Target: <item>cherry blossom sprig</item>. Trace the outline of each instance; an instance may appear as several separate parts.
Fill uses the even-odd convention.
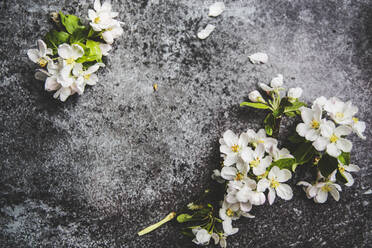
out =
[[[62,102],[66,101],[69,96],[77,93],[80,95],[84,93],[86,85],[94,85],[98,82],[98,78],[95,73],[100,67],[104,67],[102,60],[102,56],[107,56],[112,47],[114,40],[121,36],[123,32],[120,21],[113,19],[118,16],[118,12],[113,12],[110,2],[106,1],[101,5],[100,0],[95,0],[94,5],[94,10],[88,9],[88,16],[89,24],[84,25],[79,17],[72,15],[66,15],[61,12],[58,13],[54,12],[51,16],[57,28],[47,33],[46,37],[37,41],[38,49],[29,49],[27,53],[30,60],[39,65],[43,69],[37,69],[35,76],[36,79],[45,81],[45,90],[50,91],[56,91],[53,98],[59,98]]]
[[[306,105],[305,103],[298,100],[301,96],[303,91],[300,87],[288,89],[287,96],[281,96],[281,92],[285,91],[285,88],[282,87],[284,82],[284,78],[282,74],[279,74],[270,81],[270,86],[262,83],[259,84],[260,88],[265,92],[267,97],[264,98],[259,91],[256,90],[249,93],[248,97],[251,102],[242,102],[239,106],[246,106],[259,109],[269,110],[270,112],[266,117],[264,121],[264,126],[267,134],[271,136],[277,137],[279,132],[280,123],[283,116],[293,117],[300,114],[299,108]]]

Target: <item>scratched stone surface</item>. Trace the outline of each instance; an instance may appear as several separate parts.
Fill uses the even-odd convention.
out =
[[[124,28],[124,35],[116,41],[112,52],[105,62],[107,66],[99,72],[100,82],[96,86],[88,88],[83,96],[73,96],[64,103],[54,100],[51,94],[43,91],[43,83],[34,79],[35,66],[26,56],[27,49],[35,47],[36,40],[43,37],[52,26],[48,13],[60,10],[86,18],[88,9],[93,7],[93,1],[61,0],[1,0],[0,8],[0,247],[194,247],[190,240],[179,234],[176,224],[171,223],[141,238],[136,235],[139,230],[198,198],[204,189],[213,185],[210,175],[219,165],[218,139],[227,128],[237,132],[260,127],[264,117],[264,113],[239,108],[239,104],[261,82],[266,83],[278,73],[283,73],[286,87],[301,86],[304,90],[304,100],[310,102],[318,96],[338,96],[344,100],[351,99],[359,108],[359,118],[367,121],[366,141],[353,136],[352,160],[361,167],[361,171],[355,174],[356,182],[351,188],[343,187],[340,202],[331,200],[324,204],[316,204],[306,198],[301,188],[295,186],[298,176],[291,181],[294,191],[294,200],[286,202],[279,199],[273,206],[265,205],[252,209],[255,219],[242,219],[234,223],[241,231],[228,239],[228,247],[372,247],[372,226],[371,195],[362,194],[372,188],[371,141],[372,25],[372,2],[368,0],[353,0],[277,1],[265,0],[225,1],[226,11],[217,18],[207,17],[208,7],[213,1],[190,0],[112,1]],[[252,65],[247,57],[254,52],[267,52],[270,61],[264,65]],[[208,24],[216,25],[216,30],[205,40],[199,40],[195,35]],[[153,91],[153,83],[158,83],[158,92]],[[290,124],[283,122],[283,128]]]

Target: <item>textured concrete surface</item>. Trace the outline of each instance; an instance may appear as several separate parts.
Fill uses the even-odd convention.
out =
[[[124,36],[116,42],[112,57],[107,58],[107,67],[99,72],[101,82],[80,97],[74,96],[63,104],[53,99],[33,77],[35,67],[26,56],[27,49],[34,47],[37,39],[44,36],[51,26],[47,16],[49,12],[59,10],[85,16],[93,1],[41,0],[1,0],[0,5],[0,212],[0,247],[192,247],[189,240],[181,236],[173,224],[167,225],[155,232],[140,238],[135,235],[142,228],[162,218],[172,210],[178,210],[191,201],[197,199],[203,189],[211,185],[210,174],[219,164],[218,140],[222,132],[229,129],[239,132],[249,128],[259,128],[264,115],[256,111],[242,110],[237,106],[259,82],[267,82],[277,73],[284,73],[286,86],[290,87],[298,85],[305,89],[304,99],[309,102],[321,94],[328,97],[336,95],[345,100],[350,99],[360,108],[359,117],[371,126],[372,30],[372,2],[368,0],[348,0],[280,1],[264,0],[224,1],[228,9],[218,18],[207,18],[208,7],[213,1],[190,0],[112,1],[124,24]],[[255,208],[253,212],[257,217],[252,220],[243,219],[237,222],[240,232],[228,239],[229,247],[372,247],[371,195],[361,194],[372,188],[371,149],[371,130],[366,129],[367,141],[362,141],[353,136],[354,148],[351,159],[363,169],[356,175],[356,183],[350,188],[343,188],[340,202],[330,201],[320,206],[307,199],[300,188],[295,187],[293,200]],[[247,56],[258,51],[267,52],[270,58],[268,64],[259,66],[250,64]],[[216,25],[216,29],[208,39],[200,42],[195,34],[209,23]],[[159,90],[153,93],[152,84],[158,82]]]

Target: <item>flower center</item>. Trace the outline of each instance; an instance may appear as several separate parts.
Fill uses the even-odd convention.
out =
[[[344,113],[340,112],[337,112],[335,115],[336,118],[341,119],[344,117]]]
[[[84,79],[86,80],[90,80],[89,79],[91,75],[92,74],[86,74],[88,75],[84,75]]]
[[[314,120],[312,120],[311,125],[310,123],[311,128],[316,129],[318,129],[320,125],[320,123],[318,121]]]
[[[275,189],[279,186],[279,182],[274,179],[271,179],[271,187]]]
[[[351,119],[355,122],[353,123],[356,123],[360,120],[358,118],[354,117]]]
[[[236,175],[235,180],[238,181],[242,180],[244,177],[242,173],[238,172]]]
[[[250,164],[251,167],[257,167],[258,166],[260,162],[259,158],[255,158],[257,159],[251,161]]]
[[[332,134],[332,136],[330,138],[331,143],[335,143],[339,138],[334,134]]]
[[[66,63],[69,65],[73,64],[75,61],[73,58],[70,58],[66,60]]]
[[[229,207],[226,211],[226,215],[230,217],[231,217],[235,214],[234,213]]]
[[[39,64],[41,67],[45,67],[47,65],[48,61],[43,58],[40,58],[39,60]]]
[[[320,189],[325,192],[329,192],[331,190],[329,186],[327,185],[325,185]]]
[[[233,145],[231,148],[232,151],[236,153],[237,151],[238,153],[239,147],[238,145],[237,145]]]
[[[338,168],[340,172],[340,173],[344,173],[345,169],[342,165],[341,166],[339,163]]]
[[[96,17],[94,20],[94,23],[98,24],[100,21],[101,20],[100,17]]]

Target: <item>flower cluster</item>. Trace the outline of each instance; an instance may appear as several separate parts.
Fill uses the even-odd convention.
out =
[[[38,49],[30,49],[27,53],[29,59],[44,69],[38,69],[35,75],[36,79],[45,80],[45,90],[50,91],[56,91],[53,98],[58,98],[64,102],[71,95],[77,93],[80,95],[84,93],[85,85],[94,85],[98,82],[98,78],[95,73],[99,68],[105,66],[102,62],[102,56],[107,56],[109,51],[112,49],[111,45],[115,39],[122,35],[123,31],[119,21],[112,19],[118,15],[118,12],[112,12],[111,4],[107,1],[101,5],[100,0],[95,0],[94,5],[94,10],[88,10],[89,21],[91,21],[89,26],[81,24],[81,19],[73,15],[64,15],[61,11],[59,14],[54,13],[53,18],[59,30],[53,30],[48,33],[44,40],[37,40]]]
[[[352,143],[344,137],[354,132],[363,139],[365,139],[363,133],[366,127],[365,122],[361,121],[355,116],[359,109],[350,102],[344,102],[335,97],[328,99],[322,96],[316,99],[311,109],[304,107],[300,109],[303,122],[298,124],[296,130],[298,134],[307,140],[313,142],[313,145],[317,151],[326,151],[326,153],[336,158],[341,155],[342,152],[350,152],[352,148]],[[327,119],[326,116],[330,117],[331,121]],[[328,115],[324,116],[324,112]]]
[[[237,136],[230,130],[226,131],[220,141],[220,151],[224,160],[221,171],[215,169],[213,178],[225,179],[227,183],[227,188],[225,197],[219,212],[219,216],[222,222],[223,233],[213,233],[212,229],[203,231],[203,233],[208,232],[210,236],[215,235],[215,240],[218,238],[222,240],[221,247],[225,247],[226,241],[226,237],[235,234],[239,229],[232,226],[232,221],[238,219],[242,216],[251,218],[255,217],[249,213],[253,205],[260,205],[265,204],[266,198],[271,206],[277,196],[285,200],[290,200],[293,195],[291,187],[286,183],[292,176],[291,172],[285,168],[285,161],[290,160],[294,158],[286,148],[278,149],[278,140],[266,136],[265,130],[261,129],[257,133],[250,128],[248,131]],[[201,244],[200,241],[196,235],[196,243]],[[268,191],[267,197],[264,193]]]

